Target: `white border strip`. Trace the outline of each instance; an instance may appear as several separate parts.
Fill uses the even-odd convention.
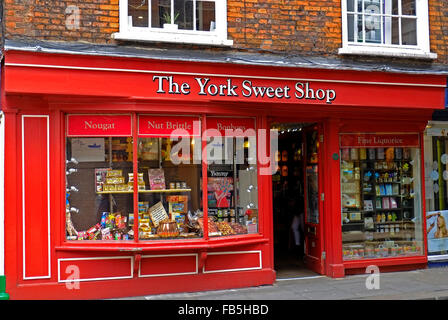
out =
[[[142,73],[149,74],[161,74],[178,75],[191,76],[214,77],[239,78],[271,80],[292,81],[322,82],[327,83],[361,84],[376,85],[405,86],[431,87],[444,88],[447,86],[445,85],[414,83],[404,83],[382,82],[359,81],[324,79],[302,78],[274,77],[262,76],[256,76],[224,74],[196,73],[186,72],[164,71],[141,70],[137,69],[104,68],[92,67],[61,66],[57,65],[32,64],[18,63],[10,63],[6,62],[4,66],[13,67],[32,67],[37,68],[58,69],[81,70],[97,71],[120,72]]]
[[[182,254],[162,255],[147,255],[141,256],[140,265],[139,263],[138,278],[149,277],[172,276],[183,275],[193,275],[198,274],[198,254],[194,253],[192,254]],[[143,259],[145,258],[149,258],[170,257],[178,257],[180,256],[193,256],[196,258],[195,261],[196,265],[195,270],[194,272],[174,273],[154,274],[141,275],[141,264]]]
[[[442,261],[448,261],[448,254],[444,254],[446,255],[428,255],[428,260],[429,262]]]
[[[50,233],[51,235],[50,222],[50,156],[50,144],[49,119],[49,115],[22,115],[22,180],[22,231],[23,263],[23,280],[42,279],[51,278],[51,240]],[[25,232],[25,203],[26,199],[25,188],[25,170],[24,166],[25,162],[24,145],[24,118],[46,118],[47,126],[47,209],[48,207],[47,217],[48,257],[48,275],[44,276],[26,277],[26,263]]]
[[[4,256],[5,258],[4,225],[4,189],[4,163],[5,155],[4,157],[5,147],[5,118],[3,112],[0,111],[0,276],[3,276],[5,273]]]
[[[206,274],[210,273],[231,272],[238,271],[257,270],[261,270],[262,268],[262,254],[261,250],[255,250],[253,251],[239,251],[219,252],[211,252],[206,254],[209,255],[226,255],[235,254],[258,253],[259,255],[259,266],[257,267],[242,268],[228,269],[215,270],[211,271],[206,271],[205,268],[205,263],[203,267],[202,273]]]
[[[133,274],[134,262],[133,256],[122,256],[118,257],[98,257],[76,258],[62,258],[58,259],[58,283],[75,282],[90,281],[107,280],[124,279],[128,279],[133,278]],[[128,276],[106,277],[102,278],[95,278],[75,279],[61,280],[61,261],[74,261],[97,260],[116,260],[118,259],[129,259],[131,268],[130,269],[130,275]]]

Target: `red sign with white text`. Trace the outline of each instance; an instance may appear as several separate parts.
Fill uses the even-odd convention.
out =
[[[67,136],[98,136],[102,137],[109,136],[132,136],[132,119],[131,115],[100,115],[97,114],[93,115],[67,115]]]
[[[216,134],[210,129],[215,129],[223,136],[241,136],[239,137],[248,136],[256,136],[255,125],[255,118],[223,118],[207,117],[206,125],[209,136]]]
[[[182,137],[201,136],[201,123],[199,117],[181,116],[162,116],[144,115],[140,115],[138,119],[138,134],[141,136],[168,137]]]
[[[340,146],[343,147],[359,148],[366,147],[384,147],[388,146],[403,147],[419,147],[419,134],[415,133],[407,134],[402,133],[396,134],[386,134],[341,134],[340,142]]]

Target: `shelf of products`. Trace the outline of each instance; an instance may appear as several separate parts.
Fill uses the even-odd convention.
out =
[[[414,191],[420,188],[418,149],[414,148],[390,147],[386,148],[341,148],[341,155],[342,236],[343,240],[343,259],[383,258],[393,256],[408,256],[422,253],[422,242],[417,240],[417,235],[421,230],[421,218],[420,201]]]

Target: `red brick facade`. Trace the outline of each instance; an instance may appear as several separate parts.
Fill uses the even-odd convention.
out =
[[[312,1],[296,0],[228,0],[228,38],[234,41],[234,49],[245,49],[292,53],[304,55],[325,55],[336,56],[342,40],[341,29],[341,0]],[[111,38],[111,34],[119,30],[119,0],[79,0],[75,1],[43,0],[4,0],[4,18],[5,38],[12,39],[62,41],[76,41],[100,44],[108,44],[117,43]],[[448,63],[448,6],[445,1],[429,0],[429,4],[431,51],[438,54],[437,63]],[[70,21],[79,13],[79,25],[70,26]],[[74,10],[71,6],[76,6],[80,11]]]

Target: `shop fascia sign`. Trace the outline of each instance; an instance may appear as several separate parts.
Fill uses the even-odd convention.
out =
[[[240,78],[236,79],[228,78],[223,81],[222,79],[213,79],[209,77],[195,77],[186,81],[179,81],[172,75],[154,75],[152,79],[157,87],[156,93],[162,95],[182,95],[187,96],[191,94],[204,97],[217,97],[253,99],[256,98],[282,100],[294,99],[299,100],[312,100],[316,102],[322,102],[330,105],[336,98],[336,90],[329,88],[321,88],[305,81],[298,81],[292,84],[287,83],[275,84],[277,85],[265,83],[255,85],[255,80]]]

